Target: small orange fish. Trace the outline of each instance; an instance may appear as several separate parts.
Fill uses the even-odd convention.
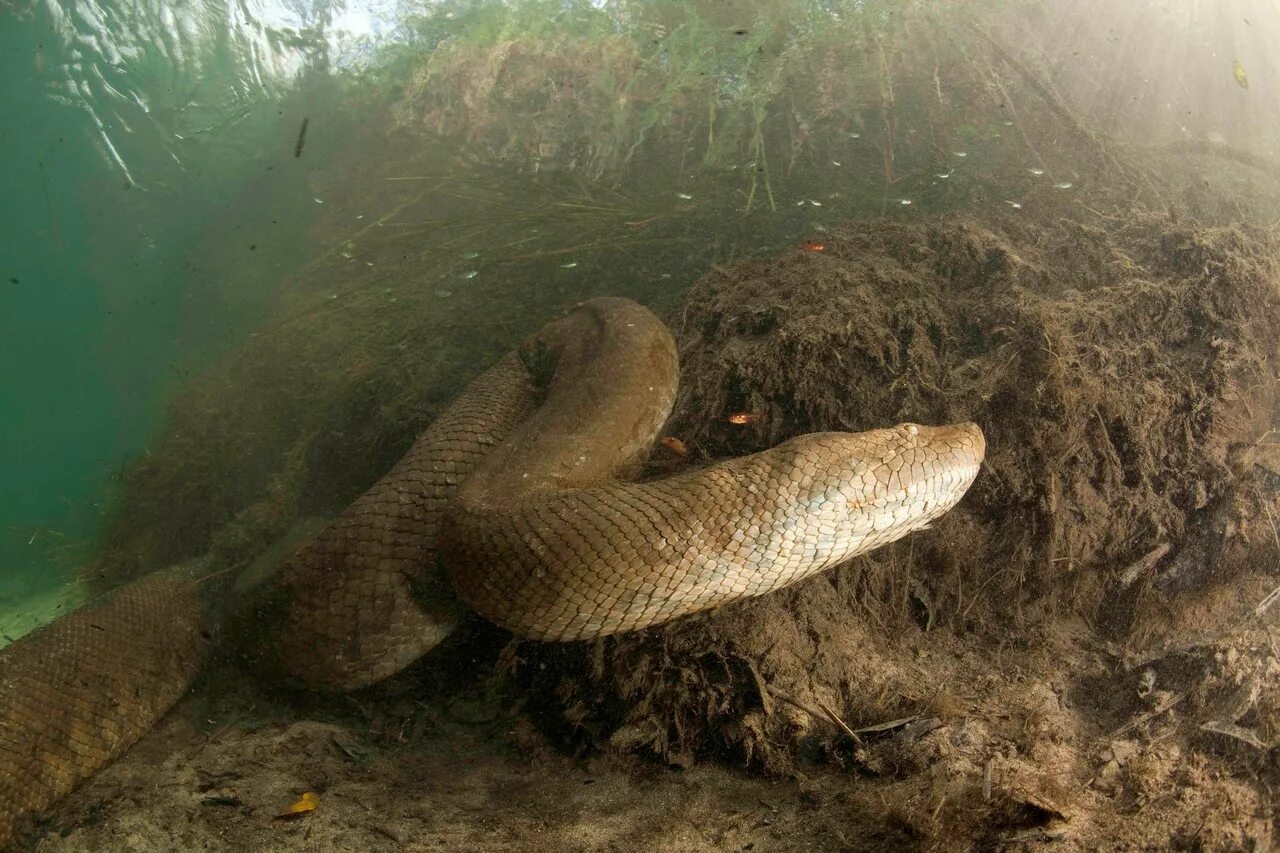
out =
[[[684,443],[678,438],[669,436],[662,439],[661,443],[678,456],[685,456],[687,453],[687,449]]]
[[[748,425],[758,423],[764,420],[765,416],[763,413],[745,412],[737,412],[729,415],[727,419],[728,423],[736,425]]]
[[[319,803],[318,796],[314,793],[309,791],[302,794],[298,800],[290,805],[282,812],[274,816],[274,820],[289,820],[296,819],[316,809]]]
[[[820,242],[812,240],[808,240],[799,244],[800,248],[808,251],[817,252],[822,252],[825,248],[824,244]]]

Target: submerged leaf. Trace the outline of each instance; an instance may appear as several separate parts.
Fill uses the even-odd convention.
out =
[[[298,800],[290,805],[274,817],[275,820],[289,820],[296,819],[316,809],[319,803],[318,796],[314,793],[309,791],[302,794]]]

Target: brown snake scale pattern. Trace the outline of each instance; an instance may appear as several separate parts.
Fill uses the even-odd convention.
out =
[[[678,379],[677,347],[662,322],[633,301],[594,299],[548,325],[472,383],[382,479],[285,561],[277,577],[238,601],[218,601],[184,568],[159,571],[0,650],[0,847],[24,816],[42,811],[137,740],[185,691],[203,659],[206,608],[232,612],[233,637],[250,657],[314,689],[347,690],[374,683],[402,669],[453,630],[466,605],[518,635],[541,640],[580,640],[643,628],[743,598],[765,594],[925,527],[956,504],[974,480],[986,451],[981,430],[974,424],[928,427],[909,424],[861,433],[820,433],[800,436],[770,450],[650,482],[634,481],[674,403]]]
[[[905,425],[861,434],[827,433],[805,435],[765,452],[648,484],[620,484],[547,496],[540,495],[514,508],[460,512],[448,564],[460,597],[480,613],[520,636],[544,640],[581,640],[652,626],[684,615],[778,589],[924,527],[951,508],[977,473],[983,437],[973,425],[934,428]]]
[[[435,568],[436,539],[441,516],[456,486],[469,475],[477,463],[533,409],[536,399],[528,373],[514,355],[508,355],[473,381],[460,397],[429,427],[391,471],[354,502],[341,515],[286,560],[276,589],[283,615],[271,614],[254,634],[263,647],[258,652],[269,659],[278,654],[282,671],[316,689],[346,690],[367,686],[394,674],[440,642],[458,624],[462,611]]]
[[[0,848],[7,844],[21,817],[46,809],[140,738],[184,693],[204,658],[205,624],[195,576],[179,567],[158,572],[118,590],[100,603],[85,606],[20,638],[0,652]]]

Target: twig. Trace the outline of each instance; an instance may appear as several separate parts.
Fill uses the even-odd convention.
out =
[[[835,724],[839,726],[855,743],[861,744],[862,740],[854,730],[850,727],[829,707],[820,699],[815,698],[819,706]]]
[[[193,579],[193,583],[197,585],[202,584],[208,581],[237,571],[243,568],[249,564],[250,560],[246,559],[235,564],[199,576]]]
[[[1278,586],[1263,598],[1255,608],[1253,613],[1254,617],[1261,617],[1280,597],[1280,586]],[[1280,551],[1280,536],[1267,503],[1263,501],[1262,506],[1273,534],[1273,539],[1278,551]]]
[[[858,734],[867,734],[883,732],[903,727],[911,723],[920,718],[920,713],[915,715],[853,730]]]
[[[1280,600],[1280,586],[1278,586],[1263,598],[1255,608],[1253,613],[1255,617],[1260,617],[1278,600]]]
[[[1171,545],[1166,542],[1160,544],[1152,550],[1126,568],[1120,575],[1118,583],[1121,589],[1127,588],[1150,571],[1171,549]]]
[[[1107,737],[1108,741],[1137,727],[1169,710],[1181,702],[1187,697],[1188,693],[1184,691],[1166,700],[1158,706],[1140,715],[1111,733]]]
[[[862,744],[862,740],[855,731],[851,728],[832,710],[819,700],[817,700],[822,711],[817,710],[795,698],[773,685],[767,685],[768,692],[772,694],[779,699],[815,717],[825,717],[840,728],[857,744]]]

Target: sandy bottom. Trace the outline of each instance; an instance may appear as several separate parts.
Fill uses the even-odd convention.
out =
[[[3,648],[32,630],[74,609],[84,601],[85,593],[82,585],[71,583],[32,597],[20,596],[0,596],[0,648]]]
[[[578,759],[552,751],[524,716],[499,711],[492,701],[461,696],[440,707],[419,703],[423,713],[403,731],[372,731],[348,721],[275,719],[252,724],[208,718],[208,696],[185,701],[126,755],[79,790],[40,826],[30,848],[41,851],[131,850],[343,851],[360,850],[797,850],[848,846],[840,825],[859,822],[836,792],[853,789],[858,780],[837,774],[821,773],[819,781],[759,779],[711,764],[677,772],[640,759],[606,756]],[[317,794],[317,809],[295,820],[274,818],[307,791]]]
[[[1082,625],[1021,648],[990,649],[979,641],[940,630],[903,634],[901,651],[950,685],[950,705],[863,729],[858,742],[818,755],[780,779],[751,774],[712,754],[679,771],[644,756],[592,752],[576,755],[543,732],[544,719],[516,686],[496,673],[492,647],[465,643],[378,689],[322,702],[274,694],[228,663],[211,666],[189,696],[137,745],[33,826],[22,849],[38,851],[322,851],[545,850],[618,851],[983,850],[1270,850],[1280,841],[1280,745],[1248,744],[1238,736],[1247,729],[1269,740],[1280,696],[1280,626],[1275,618],[1254,619],[1251,607],[1275,582],[1261,577],[1239,585],[1196,619],[1199,631],[1153,657],[1114,654]],[[769,712],[804,721],[822,738],[840,737],[834,726],[778,700]],[[316,795],[316,809],[293,819],[277,818],[306,792]],[[1204,723],[1232,721],[1237,735],[1208,731]]]

